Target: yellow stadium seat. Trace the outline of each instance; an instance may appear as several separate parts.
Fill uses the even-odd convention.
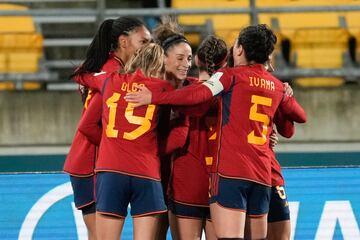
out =
[[[340,27],[340,18],[341,16],[337,13],[331,12],[333,13],[290,13],[268,14],[259,14],[259,22],[267,24],[277,32],[279,32],[282,36],[287,38],[293,40],[296,29],[300,29],[309,28],[307,29],[316,28],[335,28]]]
[[[316,77],[312,78],[308,77],[309,78],[297,78],[296,81],[296,85],[302,87],[338,87],[344,84],[344,79],[340,78],[325,78]]]
[[[281,13],[263,13],[259,14],[259,23],[265,23],[279,31],[288,38],[292,39],[294,36],[295,30],[301,28],[327,28],[346,27],[346,17],[347,13],[339,11],[340,12],[315,12]],[[358,0],[285,0],[279,0],[275,1],[269,0],[257,0],[256,3],[258,7],[290,7],[333,6],[346,5],[344,6],[359,5],[360,1]]]
[[[6,72],[7,68],[7,54],[3,53],[0,52],[0,73]]]
[[[35,52],[12,52],[14,53],[9,53],[9,62],[8,69],[9,67],[9,72],[16,73],[27,73],[36,72],[38,71],[38,67],[39,55]]]
[[[24,82],[22,87],[23,87],[24,90],[40,90],[42,86],[43,85],[39,82]]]
[[[348,50],[347,46],[349,37],[350,37],[349,32],[345,29],[300,29],[295,32],[295,37],[292,43],[292,47],[294,52],[298,54],[297,65],[307,68],[337,68],[343,66],[343,54]],[[303,54],[304,57],[299,58],[299,54]]]
[[[15,84],[14,82],[10,82],[6,81],[8,82],[0,82],[0,91],[9,90],[15,90],[16,88]]]
[[[32,17],[26,16],[1,16],[0,19],[0,33],[19,33],[17,32],[26,33],[31,33],[35,32],[35,27],[33,22]],[[24,6],[12,4],[0,4],[0,10],[27,10],[28,8]]]
[[[350,35],[346,29],[335,28],[323,29],[300,29],[295,31],[291,49],[291,58],[295,65],[300,68],[309,69],[313,68],[320,69],[336,69],[344,66],[344,59],[345,55],[348,50],[348,42]],[[338,86],[345,81],[341,78],[310,78],[306,80],[308,78],[302,78],[295,80],[299,85],[306,86],[312,86],[316,85],[323,86],[325,85],[330,86]]]
[[[295,62],[296,67],[307,69],[316,68],[324,68],[334,69],[344,67],[344,56],[348,49],[348,43],[350,36],[349,31],[345,28],[349,26],[348,19],[348,12],[312,12],[306,13],[302,12],[296,13],[263,13],[259,14],[259,22],[268,24],[284,39],[288,39],[291,44],[291,62]],[[299,7],[320,6],[359,5],[360,0],[279,0],[275,1],[269,0],[256,0],[257,7]],[[302,86],[338,86],[344,83],[344,79],[340,78],[297,78],[296,83]],[[354,24],[357,24],[357,30],[359,30],[360,22],[359,14],[351,15],[353,19]]]
[[[36,73],[39,69],[39,60],[42,56],[43,52],[43,38],[41,34],[36,31],[32,17],[24,16],[0,16],[0,73],[17,73],[21,74],[30,73]],[[0,4],[0,10],[26,10],[27,7],[11,4]]]
[[[359,61],[360,63],[360,12],[358,11],[356,12],[350,12],[346,13],[346,19],[347,27],[352,36],[355,38],[356,42],[355,57],[358,63]],[[359,3],[360,5],[360,0]]]
[[[207,20],[211,20],[213,26],[214,34],[224,39],[228,46],[233,45],[235,39],[238,35],[241,28],[250,24],[250,18],[249,14],[203,14],[201,15],[190,15],[180,16],[178,20],[180,24],[185,26],[198,25],[205,25]],[[249,7],[249,1],[237,0],[210,0],[206,1],[200,0],[172,0],[172,7],[180,9],[189,8],[240,8]],[[201,40],[199,34],[190,33],[192,34],[185,33],[186,36],[193,45],[198,45]]]

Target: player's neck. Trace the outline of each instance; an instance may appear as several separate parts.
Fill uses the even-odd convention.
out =
[[[114,51],[114,55],[120,60],[123,65],[126,64],[127,60],[128,60],[126,54],[121,51],[118,49]]]
[[[199,81],[202,82],[207,81],[210,77],[210,75],[205,71],[200,71],[199,74]]]
[[[175,75],[170,72],[166,72],[166,79],[173,87],[177,89],[178,88],[182,85],[183,82],[184,81],[177,78],[176,77]]]

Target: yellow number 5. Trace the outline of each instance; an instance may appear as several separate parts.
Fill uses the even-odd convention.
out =
[[[266,143],[266,137],[268,130],[269,122],[270,122],[269,118],[266,114],[258,113],[257,111],[258,105],[262,105],[270,107],[272,104],[272,99],[270,98],[254,95],[252,95],[251,100],[253,104],[250,109],[249,119],[255,121],[263,123],[262,132],[261,131],[261,136],[255,136],[255,132],[253,131],[249,134],[248,135],[247,139],[250,144],[262,145]]]
[[[147,108],[145,115],[145,117],[135,116],[133,115],[134,109],[131,103],[129,103],[125,111],[125,116],[129,123],[133,124],[140,125],[139,127],[134,130],[130,132],[124,132],[123,138],[128,140],[132,140],[136,139],[147,132],[151,127],[151,121],[153,117],[156,106],[151,104]],[[118,102],[120,98],[121,94],[115,92],[111,97],[106,100],[106,103],[109,109],[109,117],[108,124],[106,128],[106,136],[110,138],[118,138],[118,130],[115,129],[115,122],[117,106]]]

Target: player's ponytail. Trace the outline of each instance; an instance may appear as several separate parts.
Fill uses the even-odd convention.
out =
[[[198,59],[198,66],[201,72],[202,71],[207,71],[207,72],[210,76],[217,70],[225,65],[227,60],[227,47],[225,42],[221,39],[214,36],[208,36],[207,38],[203,40],[198,49],[196,54]]]
[[[118,48],[118,40],[121,35],[127,35],[136,28],[144,26],[144,23],[138,19],[130,17],[122,17],[115,19],[108,19],[103,22],[100,26],[89,47],[87,50],[86,55],[85,61],[76,70],[71,77],[80,74],[92,72],[99,72],[107,60],[110,52]]]

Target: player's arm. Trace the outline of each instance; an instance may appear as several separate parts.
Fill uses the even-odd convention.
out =
[[[162,141],[164,142],[160,144],[160,154],[169,154],[173,152],[177,149],[182,148],[185,144],[188,136],[189,128],[189,119],[187,116],[183,116],[178,119],[175,119],[176,123],[172,126],[171,130],[167,138]]]
[[[101,125],[100,127],[101,122],[102,108],[102,96],[98,93],[94,93],[94,96],[93,96],[82,117],[79,124],[78,129],[81,133],[87,137],[90,142],[96,145],[99,145],[101,140],[102,130]]]
[[[276,126],[277,132],[284,137],[289,138],[293,136],[295,132],[294,122],[289,120],[284,117],[284,115],[281,110],[278,109],[275,114],[274,118],[274,122]]]
[[[210,99],[210,100],[205,102],[190,106],[178,106],[174,109],[188,116],[195,117],[200,117],[206,114],[212,105],[215,104],[215,99]]]
[[[150,91],[145,87],[139,87],[140,92],[136,92],[126,93],[125,100],[129,102],[133,102],[137,106],[145,105],[151,103],[155,104],[184,105],[192,105],[201,103],[211,99],[214,96],[227,89],[230,85],[230,81],[226,76],[222,77],[224,73],[222,72],[217,72],[207,81],[201,84],[192,85],[173,91],[166,92],[160,91]]]
[[[85,86],[96,90],[100,92],[102,92],[102,89],[106,80],[110,78],[112,78],[111,77],[113,73],[108,73],[101,71],[103,72],[95,73],[88,73],[77,75],[74,78],[75,81],[80,84]]]
[[[284,117],[290,121],[293,121],[299,123],[305,123],[307,119],[307,116],[305,111],[301,106],[296,100],[293,96],[284,96],[283,100],[282,101],[279,106],[280,111],[283,113]]]

